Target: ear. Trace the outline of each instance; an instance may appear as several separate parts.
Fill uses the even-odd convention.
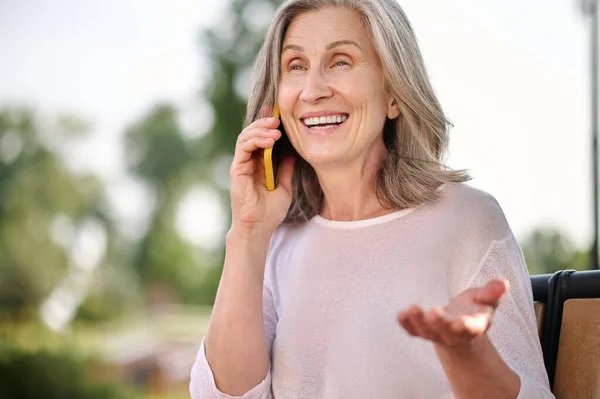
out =
[[[398,102],[397,100],[392,97],[394,96],[389,95],[387,105],[387,115],[388,119],[396,119],[400,114],[400,110]]]

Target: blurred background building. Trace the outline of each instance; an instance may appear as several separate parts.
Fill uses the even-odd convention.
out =
[[[228,172],[235,141],[240,131],[249,89],[249,70],[278,0],[101,0],[0,1],[0,398],[186,398],[189,372],[206,325],[220,276],[225,232],[229,226]],[[420,40],[428,70],[441,101],[453,123],[448,165],[471,170],[472,184],[493,194],[499,201],[522,246],[532,275],[568,268],[589,269],[593,231],[590,136],[589,21],[574,0],[480,2],[475,0],[400,0]]]

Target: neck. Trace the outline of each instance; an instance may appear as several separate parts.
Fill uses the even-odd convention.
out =
[[[324,200],[320,215],[327,219],[345,221],[362,220],[388,214],[396,210],[384,207],[377,198],[375,190],[376,184],[376,175],[381,166],[381,160],[388,156],[383,141],[378,141],[363,157],[344,164],[327,165],[315,167],[319,182],[324,194]]]

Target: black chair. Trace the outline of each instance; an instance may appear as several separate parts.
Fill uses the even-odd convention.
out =
[[[549,290],[554,290],[549,302],[552,314],[548,331],[548,335],[544,334],[546,349],[545,358],[551,384],[556,397],[561,399],[582,398],[600,398],[600,271],[580,271],[566,270],[552,277],[549,282]]]
[[[600,398],[600,271],[580,271],[566,270],[550,274],[532,276],[531,280],[545,365],[551,386],[557,398],[561,399],[582,398]]]

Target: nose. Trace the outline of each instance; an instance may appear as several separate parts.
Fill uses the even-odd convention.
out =
[[[312,104],[316,103],[325,98],[330,98],[333,94],[333,90],[328,86],[326,77],[323,71],[316,69],[308,71],[304,87],[300,95],[300,100]]]

